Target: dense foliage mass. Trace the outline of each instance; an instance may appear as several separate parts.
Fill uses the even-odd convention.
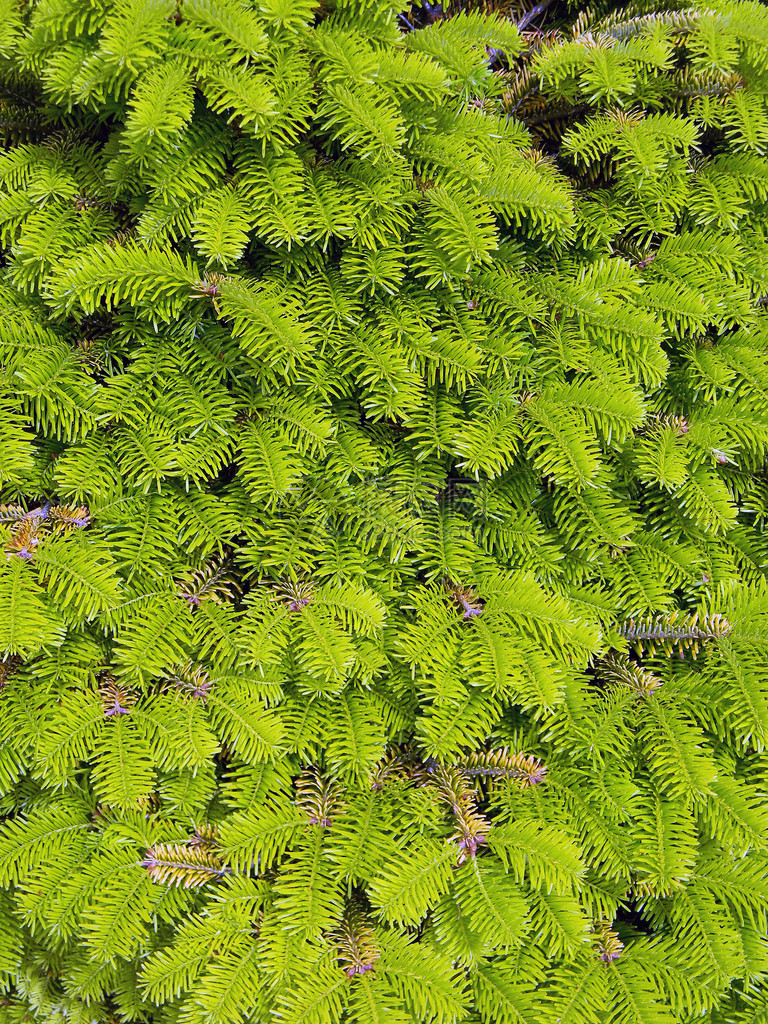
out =
[[[604,4],[581,14],[566,5],[403,9],[390,0],[2,0],[0,7],[0,239],[0,479],[2,483],[0,592],[0,1021],[190,1024],[690,1024],[768,1021],[768,587],[768,317],[768,7],[748,2]]]

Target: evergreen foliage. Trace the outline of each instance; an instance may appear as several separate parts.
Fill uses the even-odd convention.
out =
[[[575,4],[400,5],[376,0],[0,0],[0,499],[0,1024],[460,1024],[760,1024],[768,1019],[768,477],[768,8],[750,0]]]

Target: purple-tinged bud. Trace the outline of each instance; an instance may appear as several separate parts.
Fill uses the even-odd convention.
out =
[[[210,679],[205,679],[199,686],[191,690],[191,695],[192,697],[205,700],[209,694],[211,683]]]
[[[33,554],[25,547],[22,547],[16,554],[17,557],[27,560],[31,560],[33,558]]]
[[[347,968],[345,972],[348,978],[352,978],[358,975],[363,975],[373,970],[373,964],[354,964]]]
[[[605,950],[600,954],[600,958],[603,962],[608,963],[612,962],[618,959],[621,955],[621,950]]]
[[[23,518],[27,519],[43,520],[47,519],[50,507],[50,503],[46,503],[45,505],[29,511]]]
[[[114,705],[105,711],[105,717],[111,717],[118,715],[129,714],[130,710],[121,706],[115,696]]]
[[[464,609],[463,618],[468,619],[482,614],[482,608],[475,604],[473,604],[463,595],[459,595],[459,601]]]

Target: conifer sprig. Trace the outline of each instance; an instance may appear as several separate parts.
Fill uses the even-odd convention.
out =
[[[752,1024],[768,1015],[767,700],[768,432],[768,14],[753,0],[682,4],[493,0],[391,6],[388,0],[32,0],[0,6],[0,1024]]]
[[[646,648],[652,656],[658,647],[670,655],[676,647],[680,654],[688,649],[695,658],[701,643],[726,636],[731,630],[731,625],[725,617],[717,613],[699,618],[698,613],[687,615],[675,611],[636,621],[631,619],[620,627],[620,634],[636,647],[641,655]]]

